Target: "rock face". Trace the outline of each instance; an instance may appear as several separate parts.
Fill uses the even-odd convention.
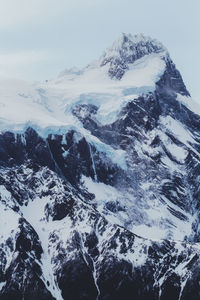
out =
[[[66,104],[63,117],[73,122],[73,126],[63,126],[63,118],[55,131],[55,126],[48,127],[46,136],[39,125],[25,126],[23,130],[16,131],[14,127],[0,132],[0,300],[54,300],[76,300],[80,299],[95,300],[150,300],[187,300],[200,298],[200,241],[199,215],[200,138],[200,116],[192,111],[186,104],[186,100],[192,101],[180,75],[165,48],[157,41],[141,36],[133,36],[122,34],[118,41],[101,57],[97,65],[101,72],[106,70],[106,76],[117,81],[119,86],[131,68],[136,72],[135,62],[141,63],[140,70],[157,55],[165,67],[156,81],[154,88],[135,96],[135,86],[126,88],[120,97],[128,97],[128,101],[120,103],[120,111],[113,121],[102,122],[100,117],[105,106],[112,109],[113,103],[118,104],[119,96],[116,91],[116,103],[105,93],[82,94],[70,107]],[[46,106],[53,117],[54,102],[48,94],[50,88],[46,86],[46,90],[38,90]],[[77,76],[83,76],[84,72],[92,72],[90,67],[84,71],[78,72]],[[104,97],[108,101],[104,107],[98,101]],[[52,95],[60,95],[60,90],[57,86]],[[75,82],[64,73],[64,80]]]

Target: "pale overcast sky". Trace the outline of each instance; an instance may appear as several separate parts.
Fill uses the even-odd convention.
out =
[[[134,34],[141,33],[158,39],[167,47],[189,90],[194,98],[200,101],[200,91],[199,84],[200,62],[199,54],[200,50],[200,0],[94,0],[0,0],[0,77],[15,77],[33,81],[54,78],[64,69],[75,66],[82,67],[99,57],[102,53],[122,32]]]

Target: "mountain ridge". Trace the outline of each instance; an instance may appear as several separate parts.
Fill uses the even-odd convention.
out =
[[[144,37],[122,34],[116,44],[142,42],[140,55],[129,60],[124,73],[117,78],[109,75],[110,61],[103,65],[94,64],[82,71],[72,70],[53,80],[35,86],[23,85],[0,85],[0,210],[2,218],[0,220],[0,300],[22,299],[61,300],[65,299],[112,300],[130,299],[143,300],[166,300],[170,298],[177,300],[199,299],[200,294],[198,286],[200,275],[199,244],[200,240],[199,215],[200,125],[200,116],[189,109],[193,102],[189,95],[181,76],[168,54],[163,58],[163,47],[159,42],[156,49],[150,47],[150,53],[145,54],[143,42],[148,40]]]
[[[161,43],[154,39],[152,39],[141,34],[133,36],[129,34],[122,33],[119,37],[100,59],[100,65],[101,67],[105,65],[109,64],[109,68],[108,73],[111,78],[120,80],[128,69],[129,69],[129,65],[133,64],[136,61],[146,55],[153,53],[162,53],[163,59],[169,56],[168,52]]]

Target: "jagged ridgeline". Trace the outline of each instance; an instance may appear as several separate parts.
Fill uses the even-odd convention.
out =
[[[0,81],[0,300],[161,300],[200,300],[200,250],[199,205],[200,191],[199,187],[200,173],[200,108],[191,98],[177,69],[165,47],[158,41],[142,35],[121,34],[111,47],[107,49],[100,59],[89,64],[86,68],[65,70],[55,79],[31,85],[22,81],[10,80]]]

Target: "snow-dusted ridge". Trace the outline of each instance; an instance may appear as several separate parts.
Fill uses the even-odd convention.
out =
[[[146,55],[153,54],[151,53],[157,54],[162,53],[163,59],[168,59],[169,55],[166,48],[158,41],[149,37],[147,37],[141,34],[135,35],[128,34],[122,33],[119,37],[113,44],[110,48],[109,47],[100,59],[100,66],[109,65],[108,75],[112,78],[117,79],[121,79],[133,63]]]

